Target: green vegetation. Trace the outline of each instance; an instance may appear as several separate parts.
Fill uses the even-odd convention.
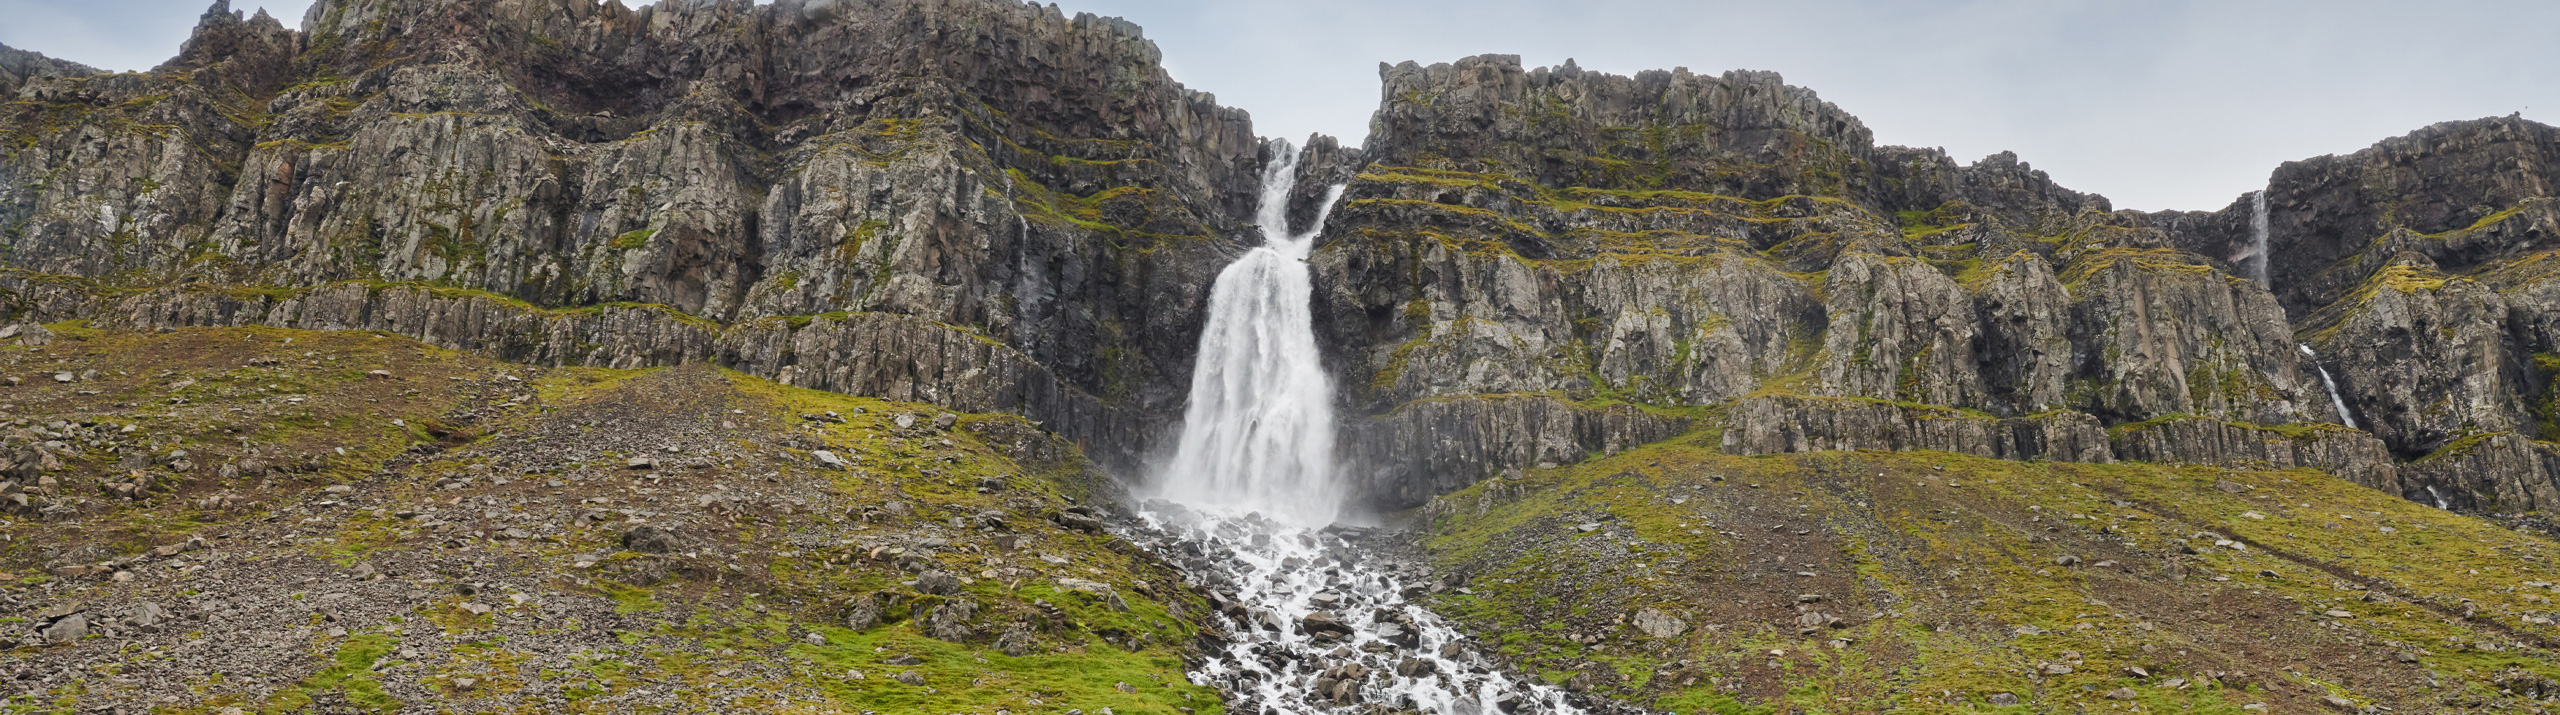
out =
[[[2555,555],[2549,542],[2306,471],[2252,472],[2206,467],[2018,463],[1942,453],[1824,453],[1755,457],[1720,456],[1709,439],[1694,435],[1577,465],[1476,485],[1426,506],[1432,552],[1444,571],[1467,574],[1470,594],[1442,593],[1434,602],[1527,670],[1594,674],[1593,687],[1655,707],[1716,712],[1971,711],[2007,692],[2028,712],[2242,712],[2240,705],[2266,702],[2277,711],[2310,711],[2327,695],[2401,702],[2494,698],[2520,673],[2560,676],[2538,639],[2551,628],[2529,619],[2549,606],[2531,583]],[[1665,610],[1690,625],[1681,636],[1659,640],[1633,630],[1627,616],[1646,607]],[[2322,654],[2267,668],[2268,650]],[[1804,612],[1842,619],[1840,625],[1798,630]],[[2465,602],[2479,614],[2467,620],[2444,615]],[[2395,650],[2419,662],[2394,663]]]
[[[638,250],[646,247],[656,232],[656,228],[644,228],[624,233],[619,235],[610,242],[610,247],[617,250]]]

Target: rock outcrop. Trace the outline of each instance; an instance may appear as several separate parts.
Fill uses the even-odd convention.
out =
[[[31,80],[86,77],[103,73],[105,71],[77,63],[48,57],[44,55],[0,45],[0,98],[14,98],[20,88]]]

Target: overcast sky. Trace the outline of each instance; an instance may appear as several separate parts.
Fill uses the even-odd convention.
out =
[[[1074,0],[1064,9],[1125,17],[1145,27],[1177,79],[1254,113],[1261,134],[1296,137],[1320,131],[1358,143],[1378,102],[1377,62],[1438,62],[1481,53],[1520,54],[1532,67],[1576,59],[1583,68],[1619,73],[1684,66],[1702,74],[1738,69],[1775,70],[1862,118],[1881,143],[1944,147],[1962,161],[2009,149],[2071,188],[2106,194],[2124,209],[2214,209],[2256,188],[2281,161],[2355,150],[2434,122],[2512,114],[2560,124],[2560,3],[2547,0],[2394,1],[1816,0],[1729,2],[1722,0]],[[209,0],[0,0],[0,43],[113,69],[146,69],[170,56]],[[295,26],[309,0],[235,0],[240,9],[265,8]]]

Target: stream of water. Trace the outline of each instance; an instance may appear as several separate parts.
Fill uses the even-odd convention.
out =
[[[2354,419],[2335,382],[2319,361],[2317,354],[2309,345],[2297,345],[2318,373],[2323,384],[2332,401],[2335,412],[2345,426],[2360,429],[2360,425]]]
[[[2267,189],[2252,193],[2252,276],[2261,286],[2272,290],[2272,282],[2268,273],[2271,225]],[[2350,428],[2360,428],[2335,381],[2320,362],[2317,353],[2307,344],[2296,345],[2317,372],[2341,423]]]
[[[2252,195],[2252,278],[2264,287],[2272,288],[2269,272],[2271,257],[2269,250],[2270,217],[2266,190],[2262,189]]]

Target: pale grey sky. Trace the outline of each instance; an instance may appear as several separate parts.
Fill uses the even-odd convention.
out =
[[[1176,79],[1253,113],[1262,134],[1296,138],[1317,131],[1359,142],[1378,100],[1377,62],[1438,62],[1481,53],[1519,54],[1534,67],[1574,58],[1584,68],[1619,73],[1683,65],[1703,74],[1738,68],[1777,71],[1863,119],[1882,143],[1945,147],[1962,161],[2009,149],[2074,189],[2103,193],[2128,209],[2214,209],[2255,188],[2282,161],[2354,150],[2435,122],[2516,113],[2554,124],[2560,116],[2560,3],[2538,0],[2377,1],[1823,0],[1732,2],[1725,0],[1074,0],[1063,9],[1125,17],[1147,28]],[[208,0],[0,0],[0,43],[113,69],[145,69],[171,55]],[[297,23],[309,0],[234,0],[238,8],[266,7],[289,25]]]

